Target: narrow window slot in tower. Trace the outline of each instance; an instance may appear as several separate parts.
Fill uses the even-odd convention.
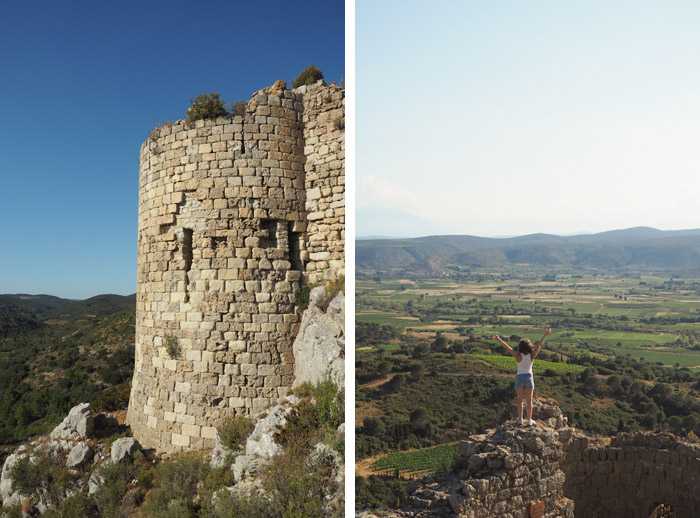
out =
[[[292,231],[293,227],[293,223],[289,221],[288,226],[289,257],[290,264],[293,270],[303,271],[303,264],[301,258],[301,244],[300,246],[301,233]]]
[[[189,302],[189,295],[188,291],[189,279],[189,273],[191,269],[193,258],[193,229],[183,229],[183,259],[185,263],[185,302]]]

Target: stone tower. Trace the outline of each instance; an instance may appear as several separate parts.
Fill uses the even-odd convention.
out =
[[[344,91],[336,86],[314,85],[290,91],[282,81],[253,95],[246,105],[246,115],[192,122],[182,121],[155,129],[141,148],[140,163],[136,337],[136,360],[127,420],[140,443],[164,452],[213,447],[217,425],[224,416],[259,411],[275,403],[292,386],[294,371],[292,345],[300,317],[294,302],[304,276],[310,282],[344,273]]]

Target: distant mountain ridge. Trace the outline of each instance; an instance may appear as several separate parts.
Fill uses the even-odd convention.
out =
[[[642,269],[649,268],[673,271],[700,271],[700,229],[664,231],[648,227],[636,227],[627,229],[571,236],[560,236],[540,233],[508,238],[489,238],[465,235],[428,236],[419,238],[362,240],[356,242],[356,265],[357,269],[382,270],[412,267],[438,262],[444,265],[475,267],[493,267],[523,264],[542,266],[583,267],[597,269]]]

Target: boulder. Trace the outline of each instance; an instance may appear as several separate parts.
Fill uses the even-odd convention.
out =
[[[94,420],[91,414],[91,410],[90,403],[81,403],[71,409],[67,417],[51,432],[50,437],[53,439],[73,439],[82,438],[84,439],[92,437],[94,424]]]
[[[88,481],[88,493],[91,495],[97,492],[98,489],[104,484],[105,480],[100,474],[100,468],[94,470],[90,477]]]
[[[82,466],[91,460],[94,456],[94,452],[90,446],[85,443],[80,442],[71,449],[66,462],[67,467],[72,468],[77,468]]]
[[[299,331],[293,345],[293,351],[295,359],[295,377],[294,386],[307,382],[315,384],[330,376],[340,385],[344,385],[345,344],[344,337],[344,310],[345,298],[343,292],[339,292],[330,303],[326,302],[327,295],[324,287],[316,287],[310,293],[310,304],[304,313]]]
[[[132,459],[135,452],[141,449],[141,447],[137,440],[132,437],[127,437],[123,438],[120,438],[114,441],[111,447],[111,460],[115,463],[121,462],[127,458]]]

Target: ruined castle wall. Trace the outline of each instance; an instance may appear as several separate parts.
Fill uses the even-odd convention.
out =
[[[303,93],[304,114],[303,119],[306,162],[305,167],[305,176],[307,223],[307,244],[308,262],[306,266],[306,274],[309,282],[317,282],[325,278],[333,278],[344,273],[345,203],[345,137],[344,125],[345,91],[337,86],[321,86],[319,83],[297,89]]]
[[[304,172],[303,96],[280,86],[261,90],[247,103],[245,116],[177,123],[156,129],[142,147],[140,161],[136,335],[136,361],[127,421],[141,444],[166,452],[214,446],[217,425],[224,416],[261,410],[272,404],[293,385],[293,330],[299,319],[293,303],[303,271],[306,190]]]
[[[648,518],[659,504],[671,505],[677,518],[700,517],[700,446],[687,444],[670,435],[641,433],[636,434],[619,434],[607,445],[600,445],[583,436],[577,436],[566,445],[566,456],[563,466],[566,476],[564,494],[575,501],[575,518],[589,517],[610,518]]]

